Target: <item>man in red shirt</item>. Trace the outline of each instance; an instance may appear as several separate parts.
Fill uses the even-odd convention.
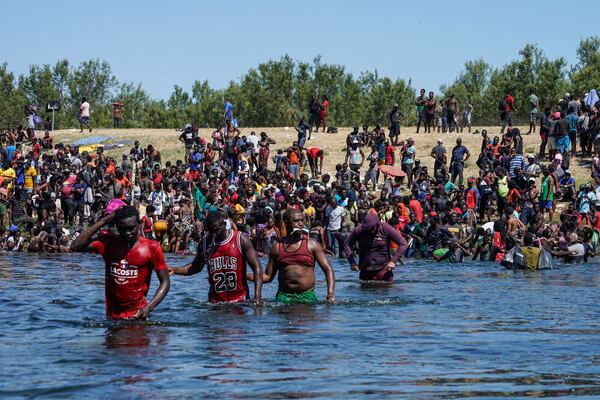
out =
[[[311,148],[306,151],[307,157],[311,171],[312,177],[313,179],[317,179],[322,173],[322,169],[324,157],[324,151],[318,148]]]
[[[507,126],[512,128],[512,112],[516,111],[514,103],[514,98],[511,91],[508,91],[501,105],[505,110],[501,113],[502,127],[500,133],[503,134]]]
[[[182,267],[169,269],[170,274],[187,275],[193,275],[202,271],[205,265],[208,265],[209,288],[209,299],[210,303],[233,302],[243,302],[249,300],[249,291],[247,281],[246,264],[250,265],[254,273],[254,294],[256,303],[261,301],[263,271],[251,240],[236,230],[228,229],[226,221],[219,211],[209,212],[205,224],[208,234],[200,243],[197,254],[192,262]]]
[[[89,251],[101,254],[105,262],[105,281],[106,313],[108,318],[115,319],[147,319],[151,311],[164,299],[170,288],[170,280],[162,249],[158,242],[144,238],[140,233],[140,220],[137,208],[130,206],[123,206],[100,220],[79,235],[71,244],[71,252],[82,252]],[[146,296],[150,285],[152,269],[156,272],[160,284],[152,300],[148,303]],[[107,224],[115,224],[118,234],[104,234],[96,238],[96,233]]]

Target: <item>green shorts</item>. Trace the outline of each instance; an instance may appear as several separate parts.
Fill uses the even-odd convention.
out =
[[[308,291],[296,293],[290,293],[286,292],[278,291],[275,297],[275,301],[287,304],[315,304],[317,301],[317,297],[313,289]]]

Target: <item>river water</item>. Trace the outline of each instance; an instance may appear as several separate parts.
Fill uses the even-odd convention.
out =
[[[495,264],[473,263],[454,265],[411,260],[397,272],[394,286],[362,286],[347,264],[333,259],[337,280],[337,305],[287,306],[268,303],[263,307],[241,306],[212,306],[206,303],[207,285],[205,272],[192,277],[173,277],[170,294],[153,314],[150,323],[118,324],[104,320],[103,263],[98,255],[0,255],[0,347],[0,398],[210,398],[271,399],[294,398],[412,398],[584,396],[600,396],[600,274],[596,264],[574,266],[560,265],[554,270],[534,272],[508,271]],[[319,269],[317,293],[322,300],[325,294],[325,280]],[[264,285],[264,298],[274,298],[276,284]],[[178,267],[191,258],[171,257],[168,264]],[[154,275],[151,295],[158,283]]]

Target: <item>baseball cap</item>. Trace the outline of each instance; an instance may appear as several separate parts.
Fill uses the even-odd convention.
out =
[[[439,144],[443,144],[443,142],[442,138],[438,138],[437,143]]]
[[[535,157],[532,153],[528,153],[530,154],[527,154],[527,158],[530,159],[531,158],[535,158]]]

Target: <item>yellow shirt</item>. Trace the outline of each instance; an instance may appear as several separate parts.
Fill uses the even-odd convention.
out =
[[[311,219],[315,216],[316,212],[315,208],[312,206],[308,206],[310,207],[305,208],[304,212],[307,218]]]
[[[12,186],[12,184],[16,178],[16,173],[14,169],[10,167],[9,168],[1,170],[0,175],[3,177],[4,181],[9,182],[6,189],[10,189]]]
[[[30,165],[28,169],[25,171],[24,182],[24,188],[27,189],[33,189],[34,184],[34,180],[37,175],[37,171],[34,167]]]
[[[237,223],[242,223],[243,221],[243,216],[245,212],[245,210],[240,204],[236,204],[234,208],[235,211],[237,215],[236,222]]]

